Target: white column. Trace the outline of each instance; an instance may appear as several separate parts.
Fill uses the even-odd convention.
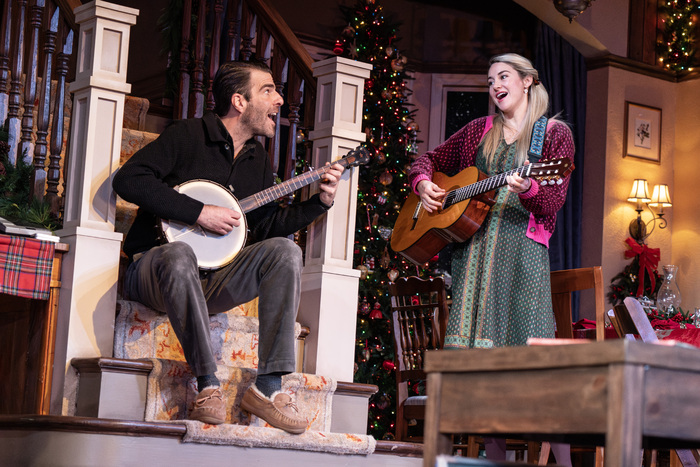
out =
[[[116,197],[111,187],[112,177],[119,165],[125,94],[130,92],[130,85],[126,83],[126,75],[130,28],[136,21],[139,11],[100,0],[96,0],[74,9],[76,21],[80,28],[76,80],[69,86],[73,96],[70,143],[66,174],[67,185],[65,199],[63,229],[57,232],[62,241],[71,245],[63,266],[63,285],[60,293],[51,413],[65,412],[64,389],[74,385],[70,362],[73,357],[112,356],[117,283],[122,234],[114,232]]]
[[[358,300],[359,271],[353,269],[353,252],[358,176],[359,169],[355,168],[345,172],[338,189],[333,208],[310,226],[307,240],[305,266],[302,276],[302,294],[298,320],[312,329],[306,341],[304,371],[330,377],[340,381],[352,382],[353,376],[356,320]],[[313,163],[316,168],[340,158],[367,140],[362,128],[364,79],[369,78],[372,65],[338,57],[314,63],[314,75],[317,79],[316,120],[310,138],[313,142]]]

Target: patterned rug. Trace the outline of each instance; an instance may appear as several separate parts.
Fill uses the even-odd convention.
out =
[[[371,436],[366,435],[323,432],[310,430],[300,435],[293,435],[275,428],[225,424],[216,426],[194,421],[185,420],[173,423],[183,423],[187,428],[187,432],[182,442],[202,443],[222,445],[232,445],[246,447],[252,447],[301,450],[342,454],[368,455],[374,452],[376,445],[375,439]]]
[[[219,366],[217,371],[227,403],[227,423],[216,426],[186,419],[196,396],[195,380],[184,362],[152,359],[154,367],[148,379],[147,400],[145,420],[185,424],[187,431],[184,442],[303,450],[344,454],[371,454],[377,445],[373,437],[362,434],[331,433],[332,397],[336,387],[335,380],[314,375],[292,373],[283,377],[282,390],[293,396],[300,412],[306,415],[309,421],[307,431],[300,435],[293,435],[272,427],[261,419],[239,409],[242,396],[245,390],[254,381],[255,371],[250,369]]]

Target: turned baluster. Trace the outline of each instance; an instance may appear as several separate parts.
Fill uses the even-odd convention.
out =
[[[57,33],[59,16],[60,11],[57,7],[51,20],[49,27],[45,32],[44,53],[42,80],[42,84],[40,92],[39,105],[37,120],[37,133],[34,151],[34,169],[32,174],[31,191],[30,196],[43,200],[46,187],[46,173],[45,166],[47,151],[47,138],[49,122],[49,115],[51,95],[51,85],[53,56],[56,48],[55,41]]]
[[[279,50],[275,48],[271,63],[271,69],[277,92],[284,98],[284,92],[285,72],[287,64],[287,60],[283,53]],[[270,146],[268,150],[270,156],[273,172],[278,173],[279,168],[281,145],[281,111],[276,114],[276,128],[274,136],[270,140]]]
[[[34,111],[37,86],[38,66],[39,44],[39,33],[42,21],[42,17],[45,0],[36,0],[35,4],[30,9],[30,17],[29,22],[31,31],[29,47],[28,66],[25,77],[24,98],[24,110],[22,119],[20,145],[18,157],[21,154],[27,162],[31,161],[33,150],[32,138],[34,121]]]
[[[72,52],[73,36],[73,31],[70,30],[66,39],[62,52],[57,54],[55,67],[57,76],[56,90],[54,103],[53,118],[51,129],[49,165],[47,173],[47,182],[46,199],[50,202],[51,212],[54,217],[59,217],[59,212],[61,208],[60,199],[58,195],[58,186],[60,181],[61,171],[61,154],[63,145],[65,90],[66,78],[69,67],[70,56]]]
[[[256,55],[257,59],[269,65],[271,50],[272,38],[270,32],[265,28],[260,25],[259,21],[258,23],[256,45]]]
[[[228,60],[237,60],[240,48],[238,43],[239,37],[239,29],[241,21],[241,5],[240,0],[229,0],[227,7],[227,35],[226,56]]]
[[[0,27],[0,124],[4,124],[8,110],[8,98],[7,87],[9,80],[9,61],[11,30],[11,1],[4,1],[2,9],[2,17]]]
[[[178,94],[175,112],[175,119],[186,119],[188,115],[188,107],[190,87],[189,60],[189,46],[191,23],[192,0],[184,0],[182,20],[181,39],[179,59],[179,79]]]
[[[199,0],[196,36],[195,37],[195,51],[193,71],[193,84],[188,113],[190,117],[201,117],[204,109],[205,90],[204,85],[204,67],[205,47],[206,25],[206,0]]]
[[[287,84],[288,94],[288,104],[289,110],[288,114],[289,128],[289,132],[287,150],[283,180],[287,180],[293,176],[295,171],[296,155],[297,146],[296,143],[296,135],[300,118],[299,112],[303,95],[302,90],[302,81],[294,66],[290,63],[288,67],[288,80]]]
[[[216,0],[214,7],[214,25],[212,33],[212,39],[209,57],[209,77],[207,87],[207,104],[206,108],[209,110],[213,110],[215,106],[215,100],[212,91],[213,80],[219,67],[219,61],[220,49],[222,30],[223,0]]]
[[[255,17],[253,13],[249,8],[246,1],[244,1],[242,6],[241,33],[241,38],[242,42],[240,54],[242,60],[249,61],[253,53],[253,49],[252,46],[254,38],[254,25]]]
[[[8,143],[10,147],[8,157],[10,164],[15,164],[17,157],[17,146],[20,129],[19,113],[20,103],[21,75],[22,75],[24,58],[24,29],[27,0],[17,0],[14,5],[19,8],[13,27],[12,42],[15,47],[15,55],[12,63],[8,110],[8,130],[9,134]]]

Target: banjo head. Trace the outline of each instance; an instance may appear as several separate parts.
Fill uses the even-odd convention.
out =
[[[243,247],[246,241],[247,225],[245,217],[236,198],[225,188],[217,183],[206,180],[192,180],[179,185],[176,190],[206,204],[220,206],[232,209],[241,214],[241,224],[226,235],[220,235],[204,229],[198,225],[190,225],[176,221],[162,220],[161,225],[163,236],[167,242],[182,241],[191,246],[197,258],[199,268],[207,270],[219,269],[229,264]]]

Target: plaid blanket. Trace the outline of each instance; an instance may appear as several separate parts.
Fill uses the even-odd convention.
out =
[[[51,278],[55,246],[54,242],[45,242],[30,238],[15,236],[0,235],[0,292],[27,298],[45,300],[49,298]]]

